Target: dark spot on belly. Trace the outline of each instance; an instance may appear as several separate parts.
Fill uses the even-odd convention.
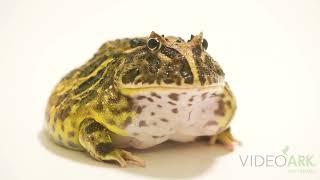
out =
[[[137,100],[141,100],[146,98],[146,96],[144,96],[140,95],[136,97]]]
[[[208,93],[209,92],[206,92],[201,95],[202,99],[202,101],[205,100]]]
[[[149,97],[148,98],[147,97],[148,101],[153,102],[153,99]]]
[[[172,93],[168,95],[169,98],[175,101],[178,101],[179,97],[179,94],[176,93]]]
[[[192,106],[193,105],[189,103],[188,106]]]
[[[161,135],[163,136],[152,136],[152,138],[156,138],[154,139],[165,137],[165,135]]]
[[[170,101],[167,102],[172,105],[176,105],[176,104]]]
[[[157,126],[157,122],[153,122],[152,125]]]
[[[123,125],[124,127],[125,128],[132,123],[132,119],[129,115],[129,117],[127,117]]]
[[[188,120],[189,122],[190,118],[192,111],[190,111],[188,115]]]
[[[157,103],[157,107],[161,108],[162,106],[158,104]]]
[[[178,109],[176,108],[175,108],[171,110],[173,113],[178,113]]]
[[[108,142],[106,143],[101,143],[97,144],[95,148],[97,153],[100,155],[104,156],[105,155],[109,153],[114,149],[112,143]]]
[[[214,112],[216,115],[223,116],[225,115],[225,104],[223,100],[219,100],[218,103],[218,107]]]
[[[163,122],[168,122],[168,120],[164,118],[159,119]]]
[[[213,97],[217,96],[217,94],[215,93],[211,93],[210,96]]]
[[[151,96],[153,96],[159,99],[161,99],[161,96],[154,92],[151,92]]]
[[[204,127],[209,126],[215,126],[219,124],[215,121],[208,121],[205,125],[204,123]]]
[[[153,112],[151,112],[150,115],[153,116],[156,114]]]
[[[136,113],[139,114],[142,112],[143,108],[144,107],[138,106],[136,110]]]
[[[191,96],[193,97],[189,98],[189,101],[192,102],[193,101],[195,96]]]
[[[94,132],[103,130],[104,128],[102,125],[95,121],[93,122],[87,126],[85,128],[85,132],[88,134],[90,134]]]
[[[147,125],[145,121],[143,120],[142,119],[139,123],[139,127],[146,127]]]
[[[138,136],[140,134],[136,132],[133,133],[134,136]]]

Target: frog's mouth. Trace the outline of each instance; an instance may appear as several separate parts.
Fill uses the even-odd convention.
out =
[[[214,91],[218,91],[224,88],[225,84],[224,80],[223,82],[216,83],[208,85],[200,85],[194,84],[192,85],[186,84],[178,86],[176,85],[167,85],[143,84],[126,84],[119,87],[120,91],[125,94],[130,94],[138,92],[157,92],[161,91],[180,92],[186,92],[186,93],[190,91],[207,91],[209,90],[213,92]]]

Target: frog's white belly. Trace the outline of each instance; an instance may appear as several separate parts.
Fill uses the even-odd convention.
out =
[[[152,91],[141,93],[133,97],[137,114],[134,120],[125,129],[128,133],[129,137],[117,141],[124,146],[131,146],[140,149],[151,147],[168,140],[183,142],[193,141],[197,136],[207,136],[216,134],[222,131],[226,127],[222,127],[226,123],[220,123],[218,116],[215,112],[219,107],[218,101],[222,98],[219,95],[223,93],[223,87],[217,87],[203,90],[196,89],[185,91],[180,90],[175,92],[173,91],[168,92],[166,91],[153,93]]]

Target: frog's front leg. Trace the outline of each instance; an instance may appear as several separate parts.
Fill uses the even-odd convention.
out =
[[[79,141],[82,146],[88,151],[91,156],[97,160],[102,161],[115,161],[119,163],[123,167],[127,166],[128,162],[139,166],[145,166],[145,162],[138,157],[133,155],[129,152],[122,149],[119,149],[113,146],[111,136],[110,137],[111,132],[106,128],[97,122],[93,119],[86,119],[81,123],[79,135]]]
[[[230,127],[220,133],[216,135],[211,136],[209,140],[209,144],[214,144],[218,143],[222,144],[225,148],[232,151],[234,148],[234,144],[241,144],[239,143],[241,142],[234,138],[234,137],[231,133],[231,129]]]

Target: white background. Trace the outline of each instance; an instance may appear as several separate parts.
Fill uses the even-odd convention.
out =
[[[151,1],[130,0],[126,1],[70,1],[18,0],[6,1],[0,0],[0,75],[1,79],[0,162],[0,179],[105,179],[245,179],[320,179],[320,145],[319,141],[320,115],[320,1],[302,1],[280,0],[256,1],[245,0],[237,1],[175,1],[171,0]],[[209,44],[208,50],[222,66],[238,101],[238,110],[232,125],[234,134],[244,143],[230,153],[217,146],[208,146],[203,143],[179,144],[167,143],[148,150],[134,152],[147,161],[147,168],[130,167],[124,169],[116,166],[97,162],[83,153],[67,150],[52,144],[42,131],[45,105],[50,92],[59,79],[70,70],[88,60],[104,41],[116,38],[148,35],[153,30],[161,34],[180,36],[187,39],[191,33],[196,34],[202,31]],[[288,168],[266,167],[243,167],[238,156],[255,155],[283,155],[282,150],[287,146],[290,155],[313,154],[318,165],[309,173],[288,172]]]

